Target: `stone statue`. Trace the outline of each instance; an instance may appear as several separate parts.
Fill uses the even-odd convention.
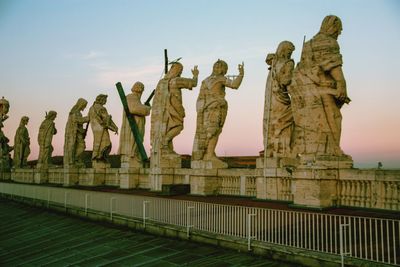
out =
[[[118,152],[121,156],[121,167],[142,167],[142,160],[131,129],[127,118],[125,112],[123,112],[122,126],[120,135],[119,150]],[[138,127],[139,133],[143,141],[145,130],[145,117],[150,114],[150,106],[145,105],[141,103],[141,97],[144,90],[144,85],[140,82],[136,82],[131,89],[132,93],[126,96],[129,111],[134,118]]]
[[[9,172],[11,168],[12,163],[10,153],[13,149],[13,147],[8,145],[9,141],[9,140],[5,135],[2,130],[3,126],[3,122],[7,119],[8,119],[8,114],[10,106],[9,101],[3,97],[0,101],[0,171],[3,172]]]
[[[346,83],[342,70],[342,57],[337,39],[342,30],[342,24],[340,19],[336,16],[331,15],[324,18],[319,32],[310,40],[304,43],[301,60],[294,71],[291,85],[287,88],[292,100],[292,107],[295,125],[293,140],[293,154],[308,160],[314,159],[318,156],[345,156],[340,147],[341,125],[342,118],[340,109],[344,103],[349,103],[350,99],[347,96]]]
[[[46,115],[44,120],[41,124],[39,130],[38,139],[39,147],[40,147],[37,165],[37,168],[47,168],[50,163],[51,165],[51,159],[53,150],[52,141],[53,137],[57,132],[54,121],[58,113],[54,111],[49,111]]]
[[[291,100],[286,87],[290,84],[294,67],[294,62],[291,58],[291,55],[295,48],[291,42],[287,41],[283,41],[279,45],[275,54],[269,54],[266,61],[269,66],[269,72],[266,86],[264,112],[264,151],[266,157],[278,157],[289,156],[291,151],[290,145],[293,126],[293,118],[291,106]]]
[[[226,62],[222,60],[218,60],[213,66],[213,71],[211,75],[204,80],[203,80],[198,98],[196,107],[197,111],[197,125],[193,148],[192,163],[195,163],[193,161],[208,161],[212,162],[212,168],[216,167],[221,168],[226,168],[228,165],[216,157],[215,149],[226,118],[228,106],[227,102],[225,99],[225,86],[236,90],[240,85],[244,75],[244,65],[239,63],[239,75],[233,79],[226,77],[228,66]],[[196,168],[195,164],[191,166]]]
[[[104,106],[107,101],[107,95],[101,94],[96,97],[94,104],[90,107],[89,112],[89,118],[93,134],[93,148],[92,161],[94,165],[100,163],[107,164],[109,154],[111,150],[112,145],[110,140],[109,131],[110,130],[118,134],[118,128],[113,121],[111,115],[110,116]]]
[[[190,90],[197,85],[197,79],[199,72],[196,65],[192,71],[193,79],[180,77],[183,70],[183,65],[178,62],[174,62],[167,74],[158,83],[154,97],[151,118],[151,140],[152,152],[151,157],[154,164],[162,158],[177,158],[181,159],[175,152],[173,148],[173,138],[179,134],[183,129],[183,122],[185,115],[185,111],[182,104],[182,96],[181,89],[186,88]]]
[[[81,112],[86,108],[88,102],[84,98],[79,98],[76,104],[74,105],[69,113],[68,119],[65,130],[64,155],[64,166],[67,167],[69,166],[84,167],[82,156],[85,149],[85,139],[87,131],[82,125],[89,122],[89,117],[87,116],[83,117]]]
[[[26,115],[21,118],[20,124],[16,132],[14,139],[14,155],[13,164],[15,168],[22,168],[27,166],[27,159],[30,153],[30,139],[27,127],[26,128],[27,123],[28,125],[29,119]]]

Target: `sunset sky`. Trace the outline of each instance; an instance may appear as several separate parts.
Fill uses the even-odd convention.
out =
[[[30,116],[28,127],[31,139],[31,159],[36,159],[38,154],[37,133],[46,111],[53,110],[59,112],[55,123],[59,133],[53,139],[54,155],[62,155],[64,139],[64,129],[69,111],[80,96],[87,99],[90,106],[99,93],[109,94],[107,108],[117,125],[121,126],[122,108],[114,83],[121,81],[127,94],[135,81],[142,81],[145,85],[143,102],[155,87],[163,71],[163,49],[167,48],[170,60],[180,57],[185,68],[182,76],[191,77],[190,69],[197,65],[200,72],[199,83],[211,73],[212,65],[217,59],[224,59],[229,65],[228,74],[238,74],[237,65],[244,61],[246,75],[239,90],[227,90],[226,98],[229,104],[228,117],[217,147],[217,154],[221,156],[257,155],[262,148],[262,122],[265,85],[268,71],[265,61],[266,54],[273,52],[281,41],[288,40],[295,44],[294,60],[298,63],[304,34],[308,40],[318,32],[322,20],[326,15],[333,14],[339,16],[343,23],[343,32],[339,39],[344,62],[343,68],[347,84],[348,95],[353,101],[342,108],[343,121],[341,146],[346,153],[352,156],[357,167],[375,167],[380,160],[385,168],[400,168],[400,7],[400,1],[378,0],[315,1],[297,0],[274,1],[252,0],[243,1],[237,0],[168,1],[156,0],[141,1],[25,0],[0,0],[0,94],[10,101],[11,106],[8,119],[3,130],[13,144],[14,135],[22,115]],[[199,87],[183,91],[183,102],[186,112],[183,132],[174,140],[175,150],[181,154],[191,154],[196,122],[196,112],[195,105]],[[149,152],[149,119],[146,127],[145,146]],[[112,153],[116,153],[118,146],[118,136],[112,135],[113,148]],[[92,133],[87,136],[87,150],[92,148]]]

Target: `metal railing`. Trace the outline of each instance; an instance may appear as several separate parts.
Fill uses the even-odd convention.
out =
[[[400,249],[400,220],[326,214],[310,212],[290,211],[207,203],[143,196],[51,187],[5,183],[0,183],[0,193],[15,196],[41,200],[49,205],[56,204],[67,208],[75,206],[84,210],[86,215],[89,210],[109,213],[111,219],[115,216],[120,215],[143,220],[144,227],[150,221],[179,226],[186,230],[189,237],[191,231],[202,231],[240,238],[247,242],[249,251],[251,250],[252,242],[257,241],[338,255],[344,262],[347,257],[397,265],[400,263],[399,253]]]

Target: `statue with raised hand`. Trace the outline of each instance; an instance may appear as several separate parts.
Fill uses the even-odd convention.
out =
[[[197,124],[195,137],[193,146],[192,162],[192,167],[197,168],[196,164],[193,161],[206,161],[211,162],[212,168],[226,168],[227,164],[219,159],[214,152],[226,118],[228,107],[227,101],[225,99],[225,88],[238,89],[242,81],[244,74],[244,64],[238,64],[239,75],[232,78],[225,76],[229,67],[226,62],[222,60],[218,60],[213,66],[213,71],[211,75],[205,79],[202,83],[197,101],[196,110],[197,108]]]
[[[197,85],[199,71],[198,70],[196,65],[192,71],[193,77],[191,78],[185,78],[181,76],[183,69],[183,65],[178,62],[173,62],[171,67],[163,79],[160,80],[157,86],[154,97],[151,118],[151,130],[152,162],[155,163],[157,155],[159,160],[162,158],[175,159],[180,159],[180,156],[175,153],[173,146],[173,140],[183,129],[183,123],[185,115],[185,111],[182,102],[182,94],[181,90],[186,88],[190,90]]]

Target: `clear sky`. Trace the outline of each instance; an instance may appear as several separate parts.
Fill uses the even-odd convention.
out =
[[[298,63],[304,34],[308,39],[318,32],[322,20],[326,15],[334,14],[342,19],[344,29],[339,41],[344,61],[343,67],[351,103],[343,107],[342,148],[346,153],[351,155],[358,167],[376,166],[380,160],[386,168],[400,167],[400,88],[400,0],[356,0],[336,1],[288,0],[277,1],[253,0],[203,0],[199,1],[159,0],[138,1],[28,0],[0,0],[0,94],[10,101],[11,107],[4,131],[13,145],[13,138],[21,117],[25,114],[31,118],[28,127],[31,138],[32,159],[37,158],[38,150],[37,137],[38,129],[46,111],[53,110],[59,112],[55,123],[59,133],[53,139],[54,155],[62,155],[64,139],[64,129],[69,111],[79,97],[87,99],[90,106],[98,94],[105,93],[109,95],[107,107],[117,125],[121,126],[122,108],[115,86],[118,81],[122,82],[127,94],[135,80],[145,83],[144,101],[156,85],[163,70],[163,49],[167,47],[170,59],[181,57],[185,68],[182,76],[191,77],[190,69],[198,64],[200,81],[211,74],[212,65],[219,57],[229,64],[229,74],[238,74],[237,65],[243,61],[245,65],[245,77],[239,91],[227,89],[228,115],[217,149],[219,156],[257,155],[262,148],[262,122],[265,84],[267,75],[266,54],[275,51],[278,44],[285,39],[291,41],[297,46],[292,58]],[[195,104],[200,86],[183,92],[183,104],[186,110],[185,129],[174,141],[176,152],[183,154],[191,154],[196,122]],[[146,126],[145,147],[149,151],[149,121]],[[112,154],[118,149],[118,136],[112,136],[113,147]],[[87,138],[87,149],[92,149],[92,136],[90,132]]]

